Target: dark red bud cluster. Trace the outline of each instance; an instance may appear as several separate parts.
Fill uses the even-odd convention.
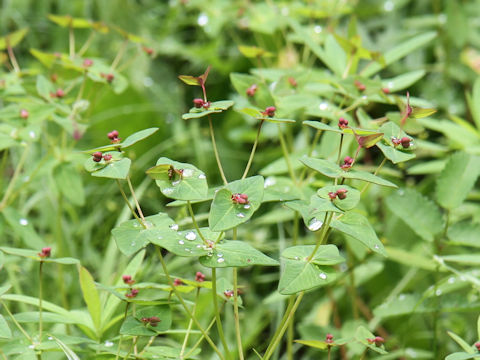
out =
[[[176,278],[173,283],[174,286],[178,286],[183,285],[183,281],[181,279],[177,278]]]
[[[114,78],[114,75],[111,73],[106,74],[104,73],[100,73],[100,76],[105,79],[109,83],[113,82]]]
[[[354,162],[354,159],[348,156],[347,155],[344,159],[344,163],[340,166],[343,170],[347,170],[351,168]]]
[[[24,119],[27,119],[29,116],[29,112],[25,109],[21,109],[20,113],[20,117]]]
[[[262,112],[262,115],[266,116],[271,117],[275,116],[276,107],[272,106],[270,106],[266,108],[265,111]]]
[[[377,336],[374,338],[367,338],[368,343],[373,344],[377,345],[375,346],[380,346],[385,342],[384,338],[380,337],[381,336]]]
[[[252,97],[254,96],[258,88],[259,87],[255,84],[252,84],[246,91],[247,96]]]
[[[288,81],[292,87],[296,88],[298,85],[298,84],[295,78],[291,77],[290,78],[289,76]]]
[[[328,344],[332,344],[333,342],[333,335],[329,333],[327,335],[326,333],[326,338],[325,342]]]
[[[90,59],[85,59],[83,62],[83,66],[85,67],[89,67],[93,65],[93,61]]]
[[[125,297],[130,298],[134,298],[138,295],[139,291],[138,289],[132,288],[130,291],[125,294]]]
[[[477,342],[473,345],[476,347],[477,351],[480,351],[480,341]]]
[[[382,92],[385,94],[389,94],[390,93],[390,89],[388,88],[382,88]]]
[[[110,139],[112,143],[116,143],[120,142],[121,139],[117,136],[119,136],[119,132],[117,130],[113,130],[107,134],[108,138]]]
[[[103,154],[100,152],[95,152],[92,154],[93,160],[93,161],[98,162],[100,162],[102,160]]]
[[[197,272],[195,276],[195,281],[198,282],[203,282],[205,279],[205,275],[203,273],[199,272]]]
[[[342,129],[346,129],[344,128],[348,127],[349,122],[345,118],[341,117],[343,118],[339,118],[338,123],[338,127]]]
[[[55,98],[63,98],[65,95],[65,93],[63,89],[59,88],[60,89],[57,89],[55,93],[50,93],[50,97]]]
[[[51,253],[51,247],[45,247],[43,248],[42,248],[41,252],[37,254],[39,257],[43,258],[50,257]]]
[[[110,154],[105,154],[104,156],[103,154],[103,159],[107,162],[108,162],[112,159],[112,155]]]
[[[202,108],[204,104],[204,100],[200,98],[195,98],[193,101],[194,107],[197,108]]]
[[[348,190],[346,189],[340,188],[342,189],[339,189],[335,192],[329,192],[328,194],[329,198],[333,201],[334,200],[338,197],[341,200],[345,199],[347,196],[347,194]]]
[[[133,285],[135,282],[130,275],[123,275],[122,278],[123,282],[128,285]]]
[[[154,50],[152,48],[144,46],[143,49],[143,50],[146,54],[151,56],[152,55],[154,54]]]
[[[391,140],[395,147],[396,146],[402,145],[402,147],[406,149],[410,147],[411,145],[411,139],[408,137],[403,137],[399,139],[394,137],[393,136]]]
[[[154,327],[156,327],[161,320],[161,319],[155,316],[151,316],[153,317],[142,317],[141,320],[145,325],[150,325]]]
[[[365,92],[366,86],[364,84],[357,80],[355,80],[354,84],[358,90],[363,92],[364,90]]]
[[[234,294],[233,290],[226,290],[225,292],[224,290],[224,295],[228,298],[230,298],[234,296]]]
[[[248,204],[249,202],[248,197],[246,194],[236,193],[237,194],[233,194],[231,197],[232,202],[238,204]]]

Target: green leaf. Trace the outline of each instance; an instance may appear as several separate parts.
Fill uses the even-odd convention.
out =
[[[333,220],[330,225],[333,228],[359,241],[371,250],[382,255],[387,256],[386,252],[383,245],[378,238],[374,230],[366,217],[358,213],[352,212],[348,212],[343,216]]]
[[[423,70],[417,70],[405,73],[393,78],[387,79],[382,79],[382,88],[388,88],[392,92],[396,92],[400,90],[408,89],[412,85],[420,79],[425,76],[426,72],[427,71]]]
[[[146,138],[152,135],[160,129],[155,127],[156,128],[150,128],[139,131],[132,134],[125,139],[119,146],[123,149],[129,147]]]
[[[326,341],[314,340],[294,340],[294,342],[311,347],[322,350],[327,349],[329,345],[331,346],[332,344],[327,344]]]
[[[326,176],[332,178],[337,178],[356,179],[377,184],[379,185],[396,188],[397,186],[390,182],[368,172],[351,170],[345,171],[336,164],[330,161],[322,159],[317,159],[305,156],[299,159],[303,164],[312,169],[317,171]]]
[[[10,338],[12,337],[12,333],[9,327],[7,322],[3,316],[3,315],[0,314],[0,338]]]
[[[209,109],[199,108],[194,107],[190,109],[189,113],[183,114],[182,119],[186,120],[195,118],[199,118],[215,113],[220,113],[224,111],[233,106],[234,102],[229,100],[225,100],[223,101],[211,102]]]
[[[361,72],[361,76],[369,77],[375,74],[381,70],[385,67],[393,63],[409,54],[413,52],[417,49],[427,44],[431,41],[437,36],[437,32],[427,32],[408,39],[404,42],[396,46],[392,49],[388,51],[384,54],[384,64],[376,63],[370,64],[364,68]]]
[[[461,205],[474,185],[480,173],[480,157],[467,154],[463,152],[458,152],[450,156],[445,167],[437,179],[436,196],[438,203],[443,207],[450,210],[456,208]]]
[[[167,331],[170,327],[172,322],[172,317],[171,310],[169,305],[161,305],[159,306],[153,306],[137,308],[134,316],[129,316],[123,324],[120,330],[120,334],[124,335],[139,336],[155,336],[159,332]],[[158,317],[161,321],[155,326],[145,324],[140,320],[143,318],[148,318],[153,316]]]
[[[178,78],[183,82],[188,85],[195,86],[200,86],[200,85],[198,77],[187,75],[179,75]]]
[[[157,159],[156,166],[149,169],[146,173],[155,180],[163,195],[169,198],[180,200],[187,200],[191,201],[198,200],[202,200],[207,197],[208,187],[206,177],[202,171],[190,164],[177,162],[164,157]]]
[[[42,97],[47,100],[51,99],[50,98],[50,94],[56,91],[53,85],[46,77],[42,75],[38,75],[37,78],[36,85],[37,93]]]
[[[101,304],[99,295],[94,280],[92,276],[85,267],[81,266],[79,270],[79,276],[80,284],[83,296],[95,328],[99,334],[101,325]]]
[[[303,197],[301,190],[296,186],[290,178],[284,177],[280,177],[270,176],[265,179],[264,186],[264,194],[262,202],[279,201],[287,201],[299,199]]]
[[[459,245],[469,246],[478,248],[480,247],[480,243],[478,240],[478,236],[480,233],[480,224],[476,223],[472,223],[469,221],[464,221],[453,224],[449,226],[447,234],[448,238],[452,244]]]
[[[130,220],[121,224],[112,230],[112,235],[114,238],[120,251],[127,256],[130,256],[146,246],[151,242],[156,243],[158,239],[164,237],[166,231],[171,231],[173,235],[177,232],[168,228],[174,224],[173,220],[170,219],[167,214],[161,213],[156,215],[145,217],[146,229],[136,219]]]
[[[117,151],[108,151],[104,153],[104,155],[108,154],[112,156],[112,159],[107,162],[103,159],[99,162],[95,162],[92,157],[86,160],[84,164],[84,168],[94,176],[97,177],[102,177],[116,179],[126,179],[129,173],[131,162],[131,160],[127,158],[123,158],[121,153]]]
[[[394,164],[407,161],[417,156],[411,152],[413,147],[408,148],[408,150],[403,150],[403,147],[399,146],[395,146],[392,141],[392,138],[400,139],[404,137],[408,137],[407,134],[394,123],[390,121],[381,126],[378,130],[384,133],[384,141],[386,144],[382,142],[378,142],[376,145],[383,153],[385,157],[394,163]]]
[[[0,251],[1,251],[7,254],[24,257],[32,259],[37,261],[41,261],[47,263],[54,263],[72,265],[81,263],[78,259],[66,257],[67,258],[43,258],[37,255],[40,251],[25,249],[5,247],[0,247]]]
[[[15,234],[21,238],[24,244],[28,247],[41,250],[40,249],[47,245],[41,237],[37,233],[32,225],[27,218],[21,215],[15,208],[7,207],[0,212],[3,216],[8,224]]]
[[[80,360],[80,358],[63,342],[57,338],[53,336],[51,336],[56,343],[57,343],[60,348],[64,353],[65,354],[67,359],[70,360]]]
[[[413,267],[422,269],[430,271],[437,271],[438,265],[432,258],[428,258],[414,251],[408,251],[400,248],[390,247],[386,246],[386,250],[389,260],[397,262],[402,264],[408,267]]]
[[[230,79],[233,86],[238,93],[242,96],[247,96],[251,101],[254,104],[260,108],[265,108],[274,104],[274,99],[273,99],[267,86],[264,81],[259,77],[253,75],[238,73],[230,73]],[[257,85],[257,89],[253,97],[250,97],[246,95],[247,90],[253,85]],[[255,109],[250,109],[253,110],[252,114],[247,115],[255,117],[258,115],[258,111]]]
[[[207,267],[213,268],[228,267],[244,267],[254,265],[275,266],[279,265],[277,261],[265,255],[247,243],[240,241],[226,241],[217,243],[206,256],[203,256],[199,258],[201,264]]]
[[[80,206],[84,205],[85,201],[84,186],[83,188],[82,180],[80,175],[72,164],[66,163],[61,163],[53,169],[53,174],[57,187],[64,196],[75,205]]]
[[[263,49],[259,47],[253,46],[249,46],[239,45],[238,48],[241,54],[248,58],[257,58],[268,57],[272,57],[273,55],[272,53]]]
[[[314,245],[303,245],[299,246],[290,247],[284,250],[281,256],[285,266],[278,286],[279,292],[284,295],[293,294],[323,286],[336,280],[338,275],[329,265],[334,265],[345,261],[339,254],[338,248],[333,245],[323,245],[319,247],[310,261],[309,258],[315,247]]]
[[[385,350],[383,345],[379,347],[374,344],[371,344],[366,340],[375,338],[375,335],[371,333],[368,329],[363,326],[359,326],[356,331],[355,334],[355,340],[363,345],[376,352],[382,354],[388,354]]]
[[[437,112],[437,110],[433,108],[418,108],[414,107],[412,112],[411,115],[414,118],[418,119],[422,118],[427,117]]]
[[[447,255],[440,258],[444,260],[444,261],[451,262],[453,262],[465,265],[472,265],[476,266],[480,265],[480,254],[459,254],[457,255]]]
[[[197,257],[206,255],[211,251],[211,247],[206,245],[196,229],[192,229],[181,231],[176,231],[177,227],[171,220],[171,223],[168,227],[159,232],[159,236],[152,240],[153,243],[177,255],[185,257]],[[208,228],[200,228],[200,231],[203,237],[209,243],[214,244],[217,239],[221,238],[221,233],[217,232],[213,232]]]
[[[28,28],[24,28],[8,34],[2,37],[0,37],[0,50],[5,50],[9,46],[13,48],[14,47],[19,43],[20,43],[25,36],[28,32],[29,30]]]
[[[360,192],[356,189],[346,185],[338,185],[336,186],[329,186],[323,187],[317,191],[318,196],[324,199],[330,200],[329,193],[331,192],[336,193],[337,190],[342,189],[347,190],[346,196],[343,200],[337,197],[331,202],[338,208],[345,211],[353,209],[357,205],[360,200]]]
[[[461,337],[454,333],[450,331],[447,331],[447,334],[466,352],[469,354],[473,354],[477,352],[464,340]]]
[[[213,200],[209,216],[209,226],[212,231],[224,231],[235,227],[249,220],[253,214],[259,207],[262,201],[264,192],[264,178],[261,176],[256,176],[231,182],[217,192]],[[232,201],[232,195],[237,194],[244,194],[248,196],[248,204],[237,204]]]
[[[386,158],[390,160],[391,162],[395,164],[407,161],[412,159],[416,157],[415,153],[409,152],[405,152],[398,149],[392,146],[386,145],[380,142],[375,145],[382,151],[382,152]]]
[[[462,352],[456,352],[458,353],[453,353],[449,355],[444,359],[447,360],[459,360],[476,359],[480,358],[480,355],[476,354],[470,354]]]
[[[480,77],[477,77],[473,85],[473,89],[471,99],[469,102],[470,111],[471,113],[477,129],[480,130]]]
[[[306,120],[308,121],[303,121],[303,124],[307,125],[314,128],[318,130],[335,132],[341,134],[352,134],[356,133],[358,135],[378,135],[378,130],[373,130],[350,127],[343,129],[339,129],[338,127],[334,127],[326,124],[322,122],[318,121]]]
[[[416,191],[412,189],[407,189],[403,190],[400,190],[386,198],[386,204],[390,210],[414,231],[418,235],[425,240],[430,242],[433,241],[435,235],[440,233],[443,229],[442,215],[438,207],[433,202]]]

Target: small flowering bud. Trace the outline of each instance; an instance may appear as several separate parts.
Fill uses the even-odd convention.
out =
[[[112,159],[112,155],[110,154],[105,154],[103,157],[103,159],[107,162],[111,160]]]
[[[130,291],[125,294],[125,297],[129,298],[133,298],[137,296],[139,292],[139,290],[134,288],[133,287]]]
[[[89,67],[93,65],[93,61],[90,59],[85,59],[83,62],[83,66],[85,67]]]
[[[205,275],[203,273],[199,272],[197,272],[195,276],[195,281],[199,282],[203,282],[205,279]]]
[[[204,100],[200,98],[197,98],[193,100],[194,107],[197,108],[202,108],[204,105]]]
[[[42,248],[41,252],[37,254],[39,257],[43,258],[50,257],[51,253],[51,247],[45,247],[43,248]]]
[[[181,279],[177,278],[176,278],[173,283],[174,286],[179,286],[183,284],[183,281]]]
[[[296,78],[290,77],[289,76],[288,81],[292,87],[296,88],[298,85],[297,81],[294,79]]]
[[[346,195],[348,191],[349,190],[341,188],[343,189],[338,189],[336,193],[336,194],[340,200],[342,200],[346,198],[348,196]]]
[[[346,156],[344,159],[344,164],[348,165],[352,165],[354,161],[354,159],[349,156]]]
[[[155,327],[156,326],[157,326],[160,321],[161,323],[161,319],[155,316],[153,316],[149,318],[149,323],[150,325]]]
[[[73,137],[76,141],[80,140],[83,136],[82,132],[78,129],[75,129],[73,133]]]
[[[374,339],[375,345],[377,346],[381,346],[385,341],[383,337],[377,336]]]
[[[152,48],[144,46],[143,49],[143,50],[146,54],[151,56],[152,55],[154,54],[154,50]]]
[[[237,194],[233,194],[231,197],[232,202],[238,204],[247,204],[249,203],[248,196],[245,194],[235,193]]]
[[[204,109],[208,109],[210,107],[211,103],[208,101],[203,103],[203,107]]]
[[[119,137],[118,136],[119,134],[117,130],[112,130],[114,131],[109,132],[107,135],[110,140],[114,140]]]
[[[405,148],[405,149],[410,147],[411,143],[411,139],[407,137],[402,137],[400,140],[402,147]]]
[[[59,88],[61,89],[57,89],[56,94],[55,92],[56,97],[61,98],[65,96],[65,91],[64,93],[63,89]]]
[[[262,112],[262,115],[266,116],[271,117],[275,116],[276,107],[272,106],[270,106],[266,108],[265,111]]]
[[[349,122],[345,118],[341,117],[343,118],[339,118],[338,123],[338,127],[342,129],[346,129],[344,128],[348,127]]]
[[[382,92],[385,94],[389,94],[390,93],[390,89],[386,87],[384,88],[382,88]]]
[[[124,275],[123,274],[122,279],[125,284],[131,285],[135,283],[135,279],[134,281],[130,275]]]
[[[111,83],[114,79],[114,75],[110,73],[109,74],[101,73],[100,72],[100,76],[103,78],[105,78],[108,83]]]
[[[100,152],[95,152],[92,154],[93,160],[93,161],[98,162],[100,162],[102,159],[103,154]]]
[[[332,201],[336,199],[337,195],[335,192],[329,192],[328,195],[329,197]]]
[[[142,323],[147,324],[149,323],[149,318],[145,317],[142,317],[141,320]]]
[[[395,147],[396,146],[397,146],[401,144],[401,140],[395,137],[392,137],[391,140]]]
[[[480,351],[480,341],[478,341],[473,345],[476,347],[477,351]]]
[[[363,92],[366,88],[366,86],[364,84],[357,80],[355,80],[354,84],[358,90]]]
[[[234,294],[233,290],[226,290],[225,292],[224,290],[224,295],[228,298],[230,298],[234,296]]]
[[[29,112],[25,109],[21,109],[20,113],[20,117],[24,119],[27,119],[29,116]]]
[[[334,343],[333,342],[333,335],[329,333],[327,335],[326,333],[326,338],[325,342],[328,344]]]
[[[55,73],[54,73],[50,75],[50,78],[52,82],[56,83],[58,79],[58,75]]]
[[[259,87],[255,84],[252,84],[246,91],[247,96],[252,97],[254,96],[258,88]]]

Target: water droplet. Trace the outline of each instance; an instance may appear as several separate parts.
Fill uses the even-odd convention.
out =
[[[390,0],[389,0],[385,2],[383,7],[385,11],[389,12],[393,10],[395,6],[394,2]]]
[[[193,251],[189,248],[185,248],[185,251],[187,252],[191,252]]]
[[[162,189],[164,190],[162,191],[164,195],[168,195],[174,192],[174,189],[172,188],[164,188],[166,189]]]
[[[322,32],[323,29],[322,26],[318,25],[317,24],[314,28],[314,32],[318,34]]]
[[[244,207],[244,209],[248,209],[246,210],[250,209],[251,205],[249,204],[245,204]]]
[[[175,180],[177,181],[173,181],[172,184],[174,186],[178,185],[181,181],[182,180]]]
[[[265,180],[264,184],[264,188],[266,188],[272,186],[276,184],[276,179],[273,177],[267,177]]]
[[[374,247],[375,249],[379,249],[379,245],[377,244],[375,244]]]
[[[177,242],[181,245],[184,245],[186,243],[182,240],[180,240]]]
[[[394,87],[394,83],[391,81],[390,80],[387,84],[387,86],[390,90],[391,89]]]
[[[35,345],[32,344],[28,346],[28,348],[33,349],[35,348]]]
[[[237,216],[237,217],[242,218],[246,217],[244,216],[246,215],[242,213],[238,213]]]
[[[211,251],[207,253],[207,256],[212,257],[213,255],[213,251],[212,253]]]
[[[164,238],[162,236],[158,236],[157,239],[160,240]]]
[[[198,177],[198,179],[206,179],[206,175],[202,173],[202,175],[201,173]]]
[[[327,279],[327,275],[326,274],[322,272],[322,273],[319,274],[319,276],[322,280],[326,280]]]
[[[364,100],[366,100],[368,98],[367,95],[363,95],[361,98]]]
[[[201,13],[198,18],[197,20],[197,24],[202,27],[208,24],[209,19],[207,15],[205,13]]]
[[[168,227],[172,230],[177,231],[179,228],[178,224],[172,224]]]
[[[222,263],[226,260],[223,258],[218,258],[217,261],[218,263]]]
[[[133,247],[137,244],[136,243],[135,241],[132,241],[130,245]]]
[[[30,131],[29,134],[30,138],[35,139],[36,137],[36,135],[34,131]]]
[[[320,229],[322,227],[323,223],[323,222],[314,217],[314,218],[311,219],[308,225],[308,229],[312,231],[316,231]]]
[[[198,248],[202,248],[202,244],[199,244],[195,246]]]
[[[294,257],[295,260],[299,260],[299,257],[297,256]]]
[[[194,173],[194,170],[190,169],[184,169],[182,175],[185,178],[191,177]]]
[[[399,296],[399,300],[402,301],[407,297],[403,294],[400,294]]]
[[[53,337],[49,336],[48,339],[49,340],[53,340]]]
[[[448,279],[448,283],[450,284],[453,284],[455,281],[455,277],[451,277]]]
[[[322,110],[327,110],[328,108],[328,104],[325,102],[323,102],[319,104],[319,109]]]
[[[462,275],[460,277],[461,282],[462,281],[466,281],[466,277]]]
[[[437,289],[435,292],[436,297],[437,296],[440,296],[442,294],[442,290],[441,289]]]
[[[193,231],[190,231],[186,233],[185,238],[186,239],[190,241],[191,241],[195,240],[197,236],[196,235]]]
[[[153,79],[150,77],[144,77],[143,81],[143,85],[146,87],[151,87],[154,83]]]
[[[223,253],[217,253],[217,257],[221,258],[222,256],[223,258]]]
[[[105,340],[105,346],[107,347],[111,347],[115,344],[112,342],[107,340],[106,342]]]
[[[24,218],[21,218],[19,221],[20,225],[24,226],[28,225],[28,220]]]

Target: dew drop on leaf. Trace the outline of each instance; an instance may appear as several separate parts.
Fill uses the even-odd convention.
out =
[[[179,228],[178,224],[172,224],[168,227],[172,230],[177,231]]]
[[[217,253],[217,257],[221,258],[222,256],[223,258],[223,253]]]
[[[180,240],[177,242],[181,245],[184,245],[186,243],[182,240]]]
[[[193,231],[190,231],[186,233],[185,238],[186,239],[190,241],[191,241],[195,240],[197,236],[196,235]]]
[[[28,225],[28,220],[24,218],[21,218],[19,221],[20,225],[24,226]]]
[[[448,283],[450,284],[453,284],[455,281],[455,277],[451,277],[448,279]]]
[[[308,225],[308,229],[312,231],[316,231],[320,229],[322,227],[323,223],[323,222],[314,217],[314,218],[311,219]]]
[[[171,183],[173,184],[171,185],[175,186],[179,184],[180,182],[180,180],[177,180]],[[173,192],[173,189],[172,190]]]
[[[244,216],[246,215],[242,213],[238,213],[237,216],[237,217],[242,218],[246,217]]]
[[[136,242],[134,241],[133,242],[132,240],[131,245],[133,248],[136,244]]]
[[[248,209],[246,210],[250,209],[251,205],[250,204],[246,204],[245,206],[244,204],[244,209]]]
[[[174,189],[172,188],[165,188],[164,190],[163,188],[163,193],[164,195],[168,195],[172,193],[173,193]]]
[[[442,290],[441,289],[437,289],[435,292],[435,295],[438,296],[442,295]]]
[[[322,280],[326,280],[327,279],[327,275],[326,274],[322,272],[322,273],[319,274],[319,276]]]
[[[218,263],[222,263],[226,260],[223,258],[218,258],[217,261]]]
[[[206,175],[202,173],[202,175],[201,173],[198,177],[198,179],[206,179]]]
[[[112,342],[107,340],[105,343],[105,346],[107,347],[111,347],[115,344]]]
[[[194,171],[191,169],[184,169],[183,172],[183,174],[182,174],[184,178],[191,177],[193,175]]]

